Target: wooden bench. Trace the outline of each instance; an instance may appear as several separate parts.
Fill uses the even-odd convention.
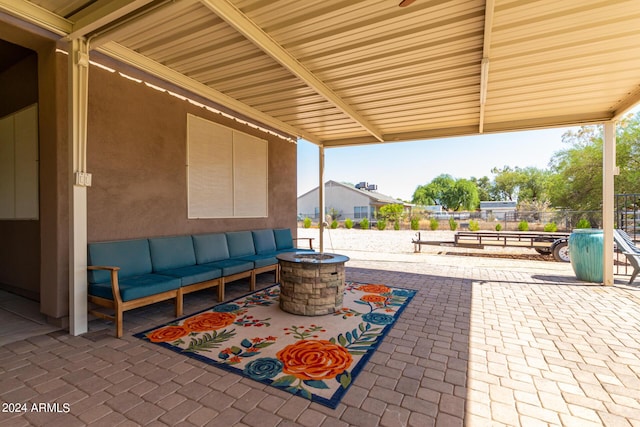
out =
[[[113,310],[113,315],[91,307],[88,313],[114,322],[116,326],[116,336],[121,337],[123,333],[123,312],[162,301],[174,299],[176,317],[183,315],[183,295],[212,287],[218,287],[218,301],[224,301],[224,290],[227,283],[243,278],[250,278],[250,290],[255,290],[256,274],[273,271],[277,282],[279,278],[279,268],[276,255],[283,252],[302,251],[313,251],[310,239],[310,249],[297,249],[289,229],[265,229],[263,230],[230,232],[91,243],[88,246],[88,301],[100,307]]]

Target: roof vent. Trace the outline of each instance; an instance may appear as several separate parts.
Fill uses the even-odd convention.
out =
[[[366,182],[361,182],[357,184],[356,183],[355,188],[360,189],[367,189],[368,187],[368,183]]]
[[[378,186],[375,184],[369,184],[371,185],[367,185],[366,189],[370,191],[374,191],[377,190]]]

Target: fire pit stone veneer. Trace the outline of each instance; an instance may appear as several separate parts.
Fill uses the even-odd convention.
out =
[[[291,253],[284,253],[277,256],[280,264],[280,293],[279,302],[281,310],[294,314],[309,316],[316,316],[334,313],[342,308],[345,282],[345,263],[349,258],[342,255],[325,253],[293,252]]]

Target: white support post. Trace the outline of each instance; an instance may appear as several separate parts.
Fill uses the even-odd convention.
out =
[[[325,158],[324,147],[319,145],[319,208],[320,212],[319,231],[319,249],[321,253],[324,252],[324,236],[325,204],[324,172]]]
[[[69,309],[70,327],[69,331],[71,335],[79,335],[88,331],[87,299],[87,187],[91,185],[91,176],[86,170],[88,83],[89,53],[88,43],[83,37],[70,41],[68,80],[68,98],[69,136],[71,140],[72,170],[73,174],[71,178],[72,190],[70,196],[69,280]]]
[[[603,285],[610,286],[614,284],[614,258],[613,260],[614,248],[613,232],[614,224],[614,177],[617,173],[616,162],[616,127],[615,122],[611,121],[604,124],[603,165],[603,239],[604,243],[603,250]]]

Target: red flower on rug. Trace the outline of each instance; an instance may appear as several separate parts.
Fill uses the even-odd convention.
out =
[[[378,303],[382,303],[386,301],[387,297],[381,295],[373,294],[366,294],[368,295],[364,295],[359,299],[366,302]]]
[[[346,348],[342,346],[334,344],[327,340],[301,340],[280,350],[276,356],[279,360],[283,362],[283,372],[293,375],[303,380],[321,380],[334,378],[349,368],[353,360],[352,356]]]
[[[158,343],[161,342],[172,342],[189,334],[191,331],[183,326],[167,326],[160,329],[158,329],[147,335],[147,338],[152,342]]]
[[[387,293],[391,291],[391,289],[387,286],[379,284],[366,284],[358,287],[357,286],[357,290],[368,293],[376,293],[378,294]]]
[[[205,332],[220,329],[233,324],[236,318],[236,315],[232,313],[220,312],[206,312],[190,318],[185,321],[183,325],[185,327],[192,331],[199,332]]]

